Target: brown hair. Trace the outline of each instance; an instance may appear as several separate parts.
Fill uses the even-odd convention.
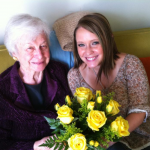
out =
[[[108,77],[108,74],[110,70],[114,68],[115,64],[115,60],[119,58],[120,57],[116,54],[119,54],[119,52],[117,48],[110,25],[108,21],[102,14],[96,13],[94,13],[86,15],[80,19],[74,31],[73,51],[74,55],[74,68],[79,68],[80,66],[83,62],[80,57],[78,53],[76,39],[76,32],[80,26],[91,32],[97,35],[102,46],[103,50],[103,59],[101,63],[101,66],[98,73],[97,77],[98,81],[101,77],[102,72],[104,72],[105,76]]]

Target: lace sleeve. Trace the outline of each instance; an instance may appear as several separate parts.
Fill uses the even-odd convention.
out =
[[[129,103],[128,113],[135,112],[142,110],[139,112],[146,112],[150,113],[149,99],[150,95],[148,80],[145,69],[144,68],[141,62],[136,56],[133,56],[127,61],[126,66],[126,75],[128,95]]]
[[[70,69],[70,71],[68,73],[68,82],[70,89],[72,93],[73,94],[74,94],[77,87],[80,87],[80,81],[79,76],[78,69],[75,69],[74,68]]]

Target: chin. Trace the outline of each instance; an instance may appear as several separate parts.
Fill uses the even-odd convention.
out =
[[[43,70],[46,68],[47,64],[44,63],[39,65],[34,65],[32,66],[32,70],[36,71],[37,72],[45,71]]]
[[[86,65],[90,68],[94,68],[98,66],[99,65],[92,64],[88,64]]]
[[[34,71],[39,72],[44,71],[44,70],[46,66],[42,66],[44,67],[33,68]]]

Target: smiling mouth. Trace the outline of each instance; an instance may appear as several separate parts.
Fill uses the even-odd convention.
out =
[[[95,60],[98,56],[94,56],[96,57],[86,57],[86,60],[91,61]]]
[[[36,65],[40,65],[44,63],[42,62],[31,62]]]

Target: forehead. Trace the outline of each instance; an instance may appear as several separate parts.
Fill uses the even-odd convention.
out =
[[[97,39],[98,39],[98,36],[94,33],[93,33],[90,31],[82,27],[79,27],[76,32],[76,40],[81,39],[79,40],[90,39],[94,39],[92,38]]]
[[[19,43],[25,44],[29,43],[33,43],[42,42],[40,43],[44,42],[48,42],[47,36],[43,33],[36,35],[30,35],[28,34],[24,35],[20,38]]]

